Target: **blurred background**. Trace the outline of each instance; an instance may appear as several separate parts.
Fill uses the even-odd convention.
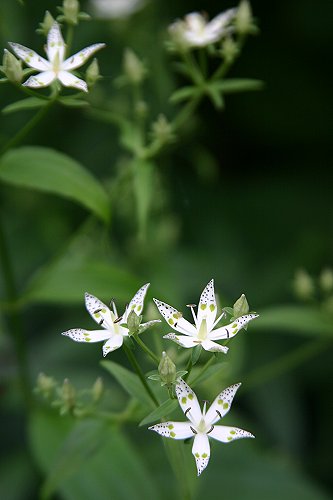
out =
[[[330,287],[323,286],[323,270],[332,269],[333,215],[331,208],[331,136],[332,82],[331,59],[333,2],[304,0],[269,2],[253,0],[251,5],[261,33],[250,37],[229,76],[262,79],[264,90],[227,96],[225,109],[219,114],[208,101],[201,104],[193,120],[185,124],[177,140],[158,158],[147,242],[136,241],[132,194],[126,179],[127,152],[119,146],[119,132],[115,125],[102,120],[92,110],[55,107],[21,144],[51,147],[75,158],[103,182],[111,197],[112,220],[108,228],[70,200],[1,183],[0,200],[2,230],[12,263],[32,385],[41,371],[61,381],[67,377],[80,389],[91,386],[99,375],[106,385],[105,404],[113,410],[124,408],[127,395],[100,366],[101,344],[87,346],[73,343],[58,334],[72,327],[93,327],[84,309],[83,296],[86,290],[106,301],[114,296],[122,308],[142,283],[152,282],[146,306],[154,295],[176,307],[197,301],[206,283],[213,277],[221,304],[231,306],[242,292],[262,318],[234,340],[219,379],[208,379],[195,389],[204,397],[213,398],[223,387],[241,380],[243,385],[225,422],[253,431],[257,440],[212,446],[211,463],[201,478],[196,481],[191,446],[183,445],[193,478],[194,499],[204,493],[207,498],[248,499],[329,499],[332,494],[332,374],[333,304]],[[6,500],[37,499],[45,477],[51,477],[42,498],[74,499],[172,499],[176,486],[159,438],[132,424],[104,429],[104,440],[91,422],[77,422],[39,404],[30,411],[24,406],[17,368],[19,355],[10,336],[11,322],[4,282],[0,280],[3,316],[0,320],[1,430],[0,497]],[[113,83],[120,74],[124,47],[131,47],[145,63],[149,72],[145,97],[153,120],[161,112],[171,119],[175,111],[168,99],[171,92],[185,81],[174,70],[174,58],[165,50],[166,28],[175,19],[195,10],[208,12],[211,17],[235,4],[228,2],[185,0],[180,2],[148,1],[131,14],[113,18],[98,13],[92,2],[82,2],[82,9],[93,16],[93,21],[80,24],[75,33],[73,52],[96,42],[106,42],[108,47],[97,55],[103,79],[90,96],[91,107],[100,110],[109,105],[126,106],[126,94]],[[55,15],[58,2],[2,0],[0,7],[0,42],[5,49],[8,41],[16,41],[41,53],[44,40],[34,32],[47,9]],[[32,117],[33,111],[1,115],[0,139],[3,144]],[[0,108],[22,97],[12,85],[1,85]],[[83,458],[78,444],[81,435],[91,436]],[[116,351],[111,360],[127,365],[122,352]],[[69,445],[64,440],[75,424],[75,435]],[[61,460],[69,447],[72,464]],[[154,346],[153,333],[147,332],[147,342]],[[176,362],[181,354],[177,349],[170,350]],[[147,370],[153,369],[143,357]],[[158,317],[154,308],[148,314]]]

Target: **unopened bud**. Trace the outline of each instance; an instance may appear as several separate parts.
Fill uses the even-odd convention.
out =
[[[333,273],[332,269],[327,268],[322,271],[319,278],[319,283],[321,288],[325,293],[330,292],[333,290]]]
[[[98,62],[96,58],[94,58],[90,65],[88,67],[86,71],[86,81],[89,88],[92,88],[101,77],[99,71],[99,67]]]
[[[142,316],[138,316],[135,312],[134,310],[131,310],[127,318],[127,325],[129,332],[130,335],[132,335],[138,332],[142,318]]]
[[[63,0],[63,13],[65,20],[68,24],[76,25],[78,22],[78,18],[80,6],[78,0]]]
[[[238,46],[235,42],[231,37],[227,37],[223,39],[221,52],[225,60],[229,63],[233,62],[238,55],[239,54],[239,50]]]
[[[297,297],[303,300],[308,300],[312,298],[314,293],[314,285],[313,280],[309,274],[305,270],[301,269],[296,272],[294,280],[293,285],[294,290]]]
[[[124,53],[123,65],[123,69],[126,76],[129,82],[135,85],[141,84],[146,75],[146,69],[141,61],[134,52],[130,49],[126,49]]]
[[[241,0],[236,14],[235,21],[235,26],[236,30],[239,34],[243,34],[253,33],[255,30],[255,26],[253,21],[252,12],[251,6],[248,0]]]
[[[249,307],[245,294],[242,294],[233,305],[233,315],[235,319],[241,316],[246,315],[249,311]]]
[[[173,134],[172,126],[165,116],[162,114],[160,114],[157,119],[152,125],[152,132],[153,138],[162,144],[166,144],[174,141],[175,137],[174,132]]]
[[[23,77],[22,62],[16,58],[12,53],[5,48],[3,58],[3,63],[2,70],[8,79],[10,81],[17,84],[21,83]]]
[[[54,378],[52,377],[47,376],[43,373],[39,373],[35,390],[36,392],[41,394],[44,398],[49,398],[53,391],[56,386],[56,382]]]
[[[162,352],[162,357],[158,367],[158,371],[160,376],[161,382],[167,385],[170,385],[174,383],[176,379],[176,366],[171,359],[166,353],[167,352]]]
[[[55,21],[55,20],[48,10],[47,12],[46,10],[43,21],[39,24],[40,28],[38,28],[37,32],[47,37],[49,31],[53,25]]]
[[[103,386],[103,382],[101,377],[98,377],[95,382],[92,388],[92,394],[93,400],[95,403],[99,401],[102,395],[104,387]]]
[[[68,407],[68,409],[73,408],[75,405],[75,400],[76,392],[74,386],[70,383],[68,379],[65,379],[62,387],[61,394],[63,401],[64,405]]]

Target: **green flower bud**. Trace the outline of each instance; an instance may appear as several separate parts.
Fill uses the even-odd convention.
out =
[[[93,59],[93,60],[86,70],[85,79],[89,88],[92,88],[101,77],[99,71],[99,67],[98,62],[96,58]]]
[[[130,83],[137,85],[141,84],[145,78],[146,74],[146,69],[144,65],[134,52],[130,49],[126,49],[124,53],[123,66],[124,73]]]
[[[20,60],[19,60],[11,53],[5,48],[3,58],[3,63],[2,70],[10,82],[17,84],[21,83],[23,76],[22,64]]]
[[[64,379],[63,385],[61,389],[61,394],[60,394],[62,405],[60,409],[60,414],[63,415],[69,413],[71,413],[75,406],[76,400],[76,392],[74,386],[70,383],[68,379]]]
[[[321,288],[323,292],[327,293],[332,291],[333,289],[333,273],[332,269],[327,268],[322,271],[319,278],[319,283]]]
[[[65,21],[69,24],[75,25],[78,24],[78,18],[80,6],[78,0],[63,0],[63,9],[62,9]]]
[[[301,269],[296,272],[294,280],[293,285],[294,290],[297,297],[302,300],[309,300],[313,297],[315,289],[314,285],[313,280],[309,274],[305,270]]]
[[[54,378],[52,377],[46,376],[44,373],[40,372],[37,378],[37,382],[35,390],[35,392],[40,394],[45,398],[49,398],[57,384]]]
[[[221,53],[224,58],[228,63],[232,63],[238,55],[239,54],[239,50],[238,46],[235,42],[231,37],[226,37],[228,38],[223,39]]]
[[[248,0],[241,0],[236,14],[235,21],[235,28],[238,33],[243,35],[256,32],[256,28],[253,19],[251,6]]]
[[[104,387],[103,386],[103,382],[101,377],[98,377],[95,382],[92,388],[92,397],[94,402],[97,403],[100,399],[102,395]]]
[[[49,31],[53,24],[54,24],[55,20],[48,10],[47,12],[46,10],[43,21],[40,24],[39,22],[40,29],[39,27],[36,31],[41,34],[47,37]]]
[[[242,294],[233,305],[233,315],[235,319],[241,316],[246,315],[249,311],[249,307],[245,294]]]
[[[130,335],[132,335],[138,332],[142,318],[142,316],[138,316],[135,312],[134,310],[131,310],[127,318],[127,325],[129,332]]]
[[[166,353],[167,352],[162,352],[162,357],[158,367],[158,371],[160,376],[161,382],[165,385],[172,385],[176,380],[176,366],[171,359]]]
[[[160,114],[157,119],[152,125],[152,137],[161,144],[165,144],[175,141],[175,135],[174,135],[171,123],[169,122],[163,114]]]

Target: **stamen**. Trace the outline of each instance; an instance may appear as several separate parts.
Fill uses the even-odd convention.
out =
[[[187,408],[185,412],[185,416],[187,416],[187,414],[191,409],[191,407]]]
[[[226,314],[225,311],[223,311],[220,316],[216,319],[211,329],[215,329],[214,328],[223,318]]]
[[[195,304],[187,304],[186,306],[190,308],[192,313],[192,314],[195,324],[197,324],[197,319],[196,315],[194,311],[194,307],[195,308],[198,306]]]
[[[197,434],[197,432],[191,425],[190,428],[194,434]]]
[[[218,411],[220,410],[216,410],[216,411],[220,418],[222,418],[222,416],[220,412]]]
[[[103,324],[104,320],[105,319],[101,319],[98,324],[101,326]]]
[[[230,336],[228,329],[226,327],[225,331],[226,330],[227,337],[229,340]]]
[[[115,319],[113,323],[115,324],[121,321],[123,317],[123,316],[118,317],[120,318]]]
[[[206,434],[208,434],[212,432],[214,428],[214,425],[212,425],[209,431],[206,432]]]

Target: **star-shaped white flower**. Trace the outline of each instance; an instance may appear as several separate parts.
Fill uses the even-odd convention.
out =
[[[241,386],[240,382],[227,388],[219,394],[206,413],[206,401],[202,411],[195,394],[189,386],[180,378],[176,386],[176,392],[179,404],[185,415],[189,420],[186,422],[176,422],[172,421],[164,422],[148,428],[163,436],[175,439],[186,439],[194,436],[192,451],[196,461],[197,471],[199,476],[207,466],[210,458],[210,450],[209,437],[224,443],[227,443],[240,438],[252,438],[256,437],[249,432],[236,427],[215,425],[229,410],[237,389]]]
[[[129,336],[129,329],[125,325],[130,312],[133,311],[139,316],[142,312],[144,300],[149,284],[148,282],[138,290],[126,308],[123,315],[119,318],[114,302],[112,302],[113,310],[112,312],[105,304],[95,297],[87,293],[85,295],[85,304],[88,311],[92,317],[103,329],[95,330],[91,331],[79,328],[71,329],[61,334],[67,336],[73,340],[79,342],[93,342],[106,341],[103,347],[103,356],[121,347],[124,341],[124,337]],[[161,321],[159,320],[154,320],[141,324],[139,331],[143,331],[152,325]]]
[[[73,87],[83,91],[88,92],[88,88],[86,82],[74,75],[71,71],[83,65],[89,57],[97,51],[106,45],[103,43],[98,43],[85,48],[67,59],[64,59],[66,47],[58,23],[54,22],[48,33],[47,40],[47,44],[45,50],[48,60],[39,55],[31,49],[17,43],[9,42],[9,44],[16,55],[32,68],[41,71],[37,75],[29,77],[22,85],[33,88],[37,88],[49,86],[53,81],[58,80],[66,87]]]
[[[230,22],[236,16],[237,9],[229,9],[213,18],[209,23],[205,16],[197,12],[193,12],[185,16],[184,20],[177,20],[169,27],[169,31],[176,41],[190,47],[203,47],[214,43],[220,40],[226,34],[230,33]]]
[[[247,314],[236,319],[228,325],[214,329],[224,315],[223,312],[216,320],[217,309],[214,291],[214,280],[212,279],[205,288],[202,293],[200,299],[197,314],[194,311],[194,305],[188,305],[191,309],[194,321],[193,325],[183,317],[181,312],[169,305],[154,298],[154,301],[163,317],[171,327],[182,335],[170,333],[163,337],[174,341],[183,347],[190,348],[200,345],[207,351],[227,353],[228,348],[213,341],[224,339],[230,339],[236,335],[238,331],[259,315],[255,314]]]

